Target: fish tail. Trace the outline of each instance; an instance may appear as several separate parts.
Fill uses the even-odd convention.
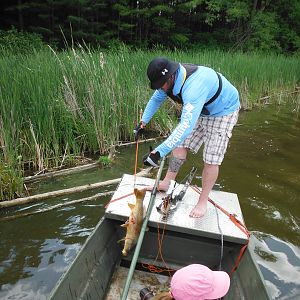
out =
[[[146,192],[146,190],[144,189],[139,189],[135,188],[134,191],[134,193],[137,199],[142,200],[144,199]]]

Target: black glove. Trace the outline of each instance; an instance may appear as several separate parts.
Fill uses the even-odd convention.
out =
[[[158,161],[159,161],[161,157],[160,158],[160,154],[157,150],[155,153],[151,153],[151,152],[145,155],[144,154],[143,161],[144,165],[148,166],[152,166],[156,167],[160,166],[158,165]]]
[[[135,142],[136,141],[138,140],[140,135],[144,132],[144,128],[140,127],[142,126],[142,122],[140,122],[134,129],[133,131],[134,133]]]

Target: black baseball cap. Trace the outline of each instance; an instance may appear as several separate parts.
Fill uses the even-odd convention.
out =
[[[154,59],[149,63],[147,70],[147,75],[150,81],[150,85],[151,89],[158,89],[162,87],[165,83],[171,76],[171,75],[177,71],[179,67],[179,63],[175,62],[163,57],[159,57]]]

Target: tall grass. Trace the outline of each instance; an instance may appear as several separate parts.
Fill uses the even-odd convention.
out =
[[[272,99],[270,96],[294,91],[300,80],[300,66],[298,58],[270,55],[215,52],[204,51],[200,52],[162,51],[148,52],[121,47],[105,52],[79,48],[57,53],[49,49],[44,51],[34,52],[30,55],[0,55],[0,158],[3,163],[17,169],[23,169],[29,164],[32,169],[41,170],[50,166],[59,166],[63,157],[67,155],[81,155],[85,152],[105,154],[111,145],[121,141],[133,139],[132,128],[139,119],[139,110],[144,107],[151,94],[146,76],[146,69],[149,62],[154,56],[165,56],[183,62],[191,62],[210,66],[220,71],[237,86],[240,92],[243,105],[247,108],[253,104]],[[171,106],[166,103],[153,120],[150,125],[161,132],[165,132],[173,126],[174,117],[170,113]]]

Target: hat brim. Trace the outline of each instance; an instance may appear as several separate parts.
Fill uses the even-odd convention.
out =
[[[222,271],[213,271],[214,285],[213,284],[214,288],[213,291],[208,294],[205,295],[205,299],[216,299],[224,297],[227,293],[229,289],[230,285],[230,278],[228,274],[226,272]]]
[[[172,75],[179,69],[179,63],[171,61],[170,62],[168,66],[167,66],[169,70],[168,74],[164,78],[157,81],[150,82],[150,88],[154,90],[162,88],[162,87],[167,81],[171,76]]]

